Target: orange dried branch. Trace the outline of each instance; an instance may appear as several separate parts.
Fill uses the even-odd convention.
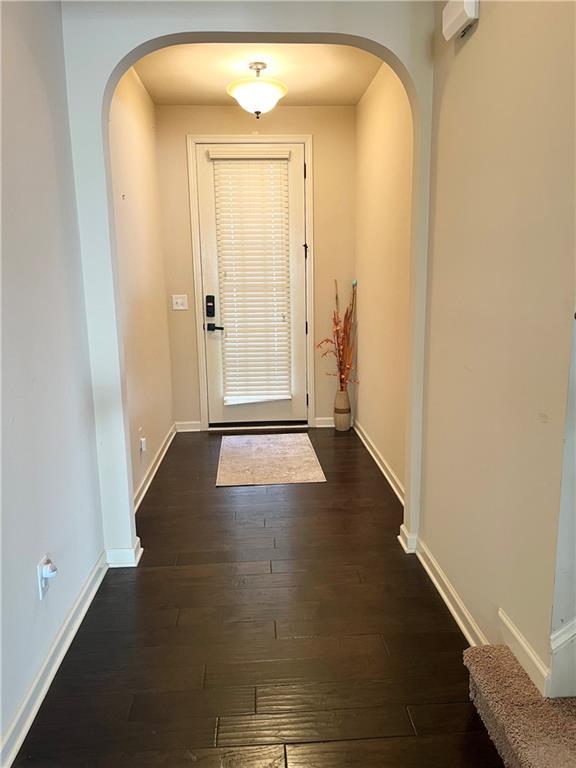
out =
[[[328,375],[336,375],[339,379],[339,389],[345,391],[349,383],[358,381],[350,378],[356,347],[356,325],[355,321],[356,305],[356,280],[352,285],[352,296],[342,318],[340,314],[340,305],[337,281],[335,279],[335,307],[332,319],[332,338],[325,338],[316,345],[318,349],[323,349],[324,345],[329,345],[329,349],[324,349],[322,357],[332,354],[336,357],[337,373]]]

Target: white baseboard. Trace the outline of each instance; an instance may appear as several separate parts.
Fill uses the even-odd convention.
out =
[[[399,534],[397,538],[405,552],[408,554],[412,554],[416,553],[417,549],[418,539],[416,535],[409,532],[405,525],[403,523],[400,528]]]
[[[509,648],[543,696],[547,696],[549,691],[550,670],[538,655],[518,628],[502,608],[497,611],[500,622],[500,635],[502,640]]]
[[[334,420],[333,416],[329,417],[316,417],[314,420],[314,426],[317,428],[334,428]]]
[[[176,428],[173,424],[169,429],[159,449],[153,459],[146,473],[134,495],[134,511],[136,512],[150,485],[169,447],[176,433]]]
[[[576,640],[576,617],[551,634],[551,648],[552,652],[560,650]]]
[[[2,745],[0,763],[4,768],[9,768],[15,758],[42,703],[57,671],[82,621],[107,570],[104,552],[92,570],[79,595],[63,622],[41,667],[9,727],[2,735]]]
[[[549,683],[547,695],[554,698],[559,697],[576,697],[576,619],[573,619],[551,634],[551,659]]]
[[[416,552],[417,556],[430,577],[440,595],[468,641],[472,646],[488,644],[488,640],[478,625],[444,572],[424,542],[419,539]]]
[[[554,641],[558,650],[564,648],[574,641],[574,646],[570,647],[566,656],[560,659],[557,678],[554,680],[549,669],[503,609],[498,609],[501,641],[508,646],[543,696],[560,696],[575,695],[576,691],[565,692],[567,681],[567,669],[571,668],[576,673],[576,621],[572,627],[556,637],[552,636],[552,653],[554,658]],[[484,634],[452,584],[424,542],[417,538],[416,554],[469,643],[473,646],[490,644],[487,638]],[[411,540],[408,531],[402,526],[399,537],[400,542],[406,551],[410,551]]]
[[[136,537],[135,545],[131,548],[107,549],[105,553],[107,565],[111,568],[132,567],[136,567],[144,551],[141,545],[140,538]]]
[[[176,421],[174,425],[176,432],[201,432],[201,421]]]
[[[387,480],[392,489],[402,504],[404,506],[405,491],[403,486],[399,479],[376,447],[364,428],[355,420],[353,427],[370,454]]]

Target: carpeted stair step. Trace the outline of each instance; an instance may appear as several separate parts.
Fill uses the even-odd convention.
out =
[[[470,696],[507,768],[576,768],[576,698],[566,699],[544,699],[507,646],[486,646],[471,647],[464,652],[464,662],[470,673]]]

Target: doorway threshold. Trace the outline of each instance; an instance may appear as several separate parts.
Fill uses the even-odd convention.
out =
[[[259,422],[237,422],[209,423],[208,427],[208,431],[223,431],[240,430],[244,431],[249,430],[261,430],[280,429],[284,430],[308,428],[308,422],[305,420],[299,420],[295,421],[269,421],[265,423]]]

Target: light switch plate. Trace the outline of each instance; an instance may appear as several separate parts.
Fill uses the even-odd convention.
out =
[[[188,295],[184,294],[180,295],[172,295],[172,310],[177,311],[188,310]]]

